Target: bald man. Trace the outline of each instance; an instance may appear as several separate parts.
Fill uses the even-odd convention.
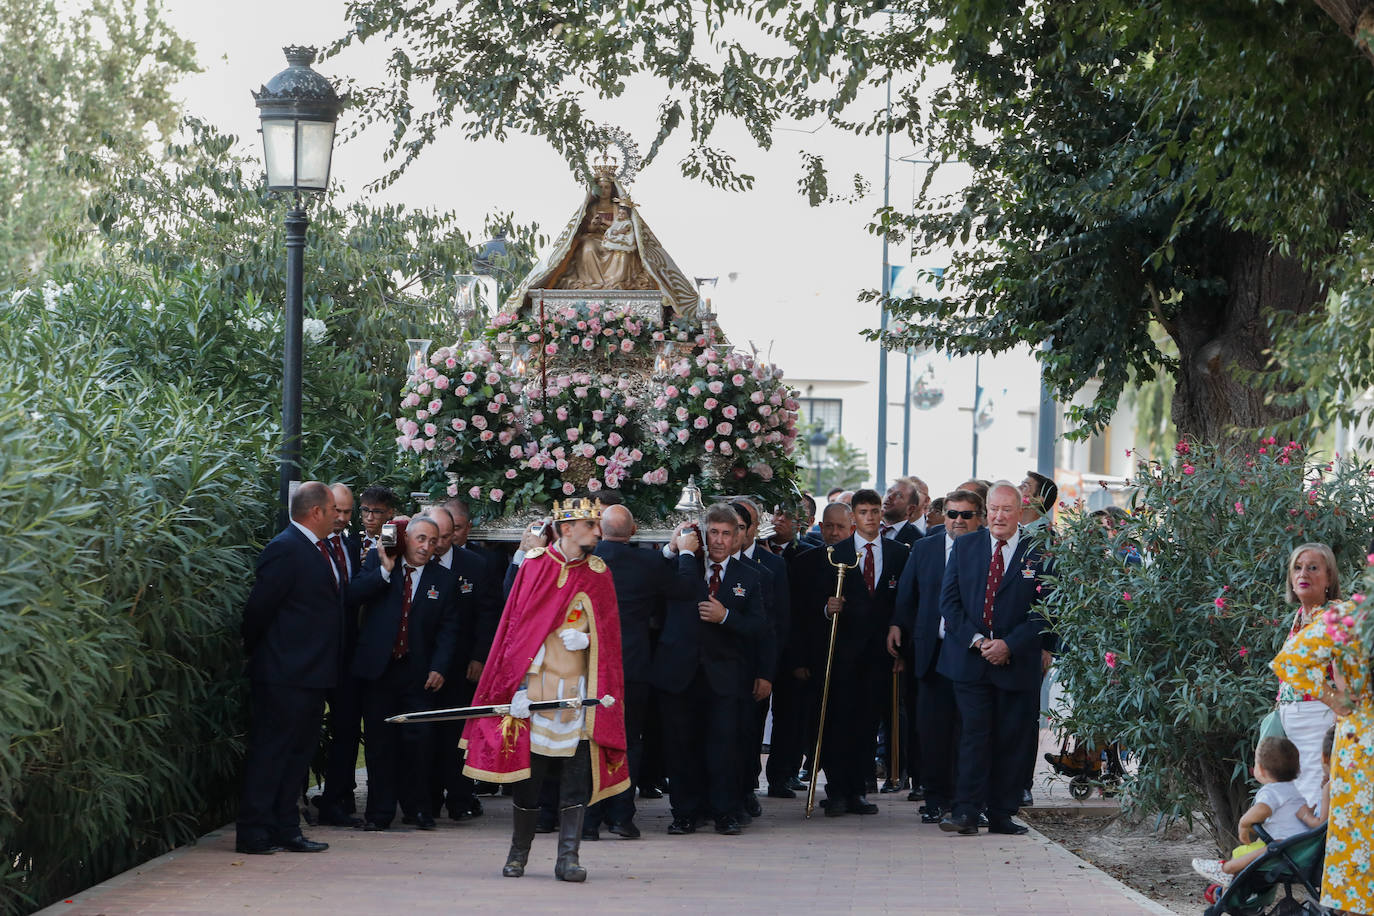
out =
[[[679,581],[678,566],[666,560],[659,551],[637,547],[629,542],[638,529],[632,514],[623,504],[605,507],[601,519],[602,537],[594,552],[610,569],[616,592],[620,617],[625,685],[625,713],[631,786],[627,791],[591,807],[584,822],[584,838],[599,838],[599,827],[603,822],[611,833],[629,839],[638,838],[641,832],[635,823],[634,791],[639,784],[647,710],[650,698],[651,647],[649,630],[651,617],[661,617],[665,603],[671,596],[690,593],[694,584],[691,580]]]

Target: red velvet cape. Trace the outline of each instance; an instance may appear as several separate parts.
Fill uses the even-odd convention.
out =
[[[568,565],[566,582],[558,584],[564,566],[551,549],[523,561],[516,577],[473,700],[474,705],[509,704],[548,635],[563,623],[572,605],[582,595],[590,617],[587,697],[614,696],[614,705],[586,708],[592,765],[592,802],[615,795],[629,787],[623,703],[624,685],[618,608],[612,576],[599,557],[591,557]],[[499,783],[517,782],[530,776],[530,742],[528,722],[507,716],[468,719],[461,742],[467,752],[464,774],[475,779]]]

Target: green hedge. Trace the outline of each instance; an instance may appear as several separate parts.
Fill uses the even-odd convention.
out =
[[[0,521],[5,575],[0,580],[0,914],[22,913],[73,893],[232,819],[245,724],[238,619],[259,545],[273,531],[280,380],[280,318],[249,295],[230,301],[222,287],[192,272],[161,280],[107,271],[0,301],[0,355],[10,381],[0,392]],[[362,480],[389,474],[396,454],[389,422],[377,418],[383,392],[359,358],[355,312],[313,308],[316,334],[306,336],[305,473]],[[375,338],[365,341],[375,353],[390,343]]]

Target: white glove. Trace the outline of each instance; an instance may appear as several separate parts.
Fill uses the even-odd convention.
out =
[[[516,691],[510,703],[510,709],[509,713],[512,717],[520,719],[528,719],[531,715],[531,705],[526,688],[522,687]]]
[[[584,632],[570,628],[565,630],[560,633],[560,637],[564,645],[566,650],[571,651],[586,650],[590,644],[589,636]]]

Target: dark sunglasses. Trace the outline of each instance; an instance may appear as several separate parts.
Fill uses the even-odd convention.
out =
[[[956,518],[969,520],[975,518],[979,514],[974,510],[946,510],[944,513],[947,518]]]

